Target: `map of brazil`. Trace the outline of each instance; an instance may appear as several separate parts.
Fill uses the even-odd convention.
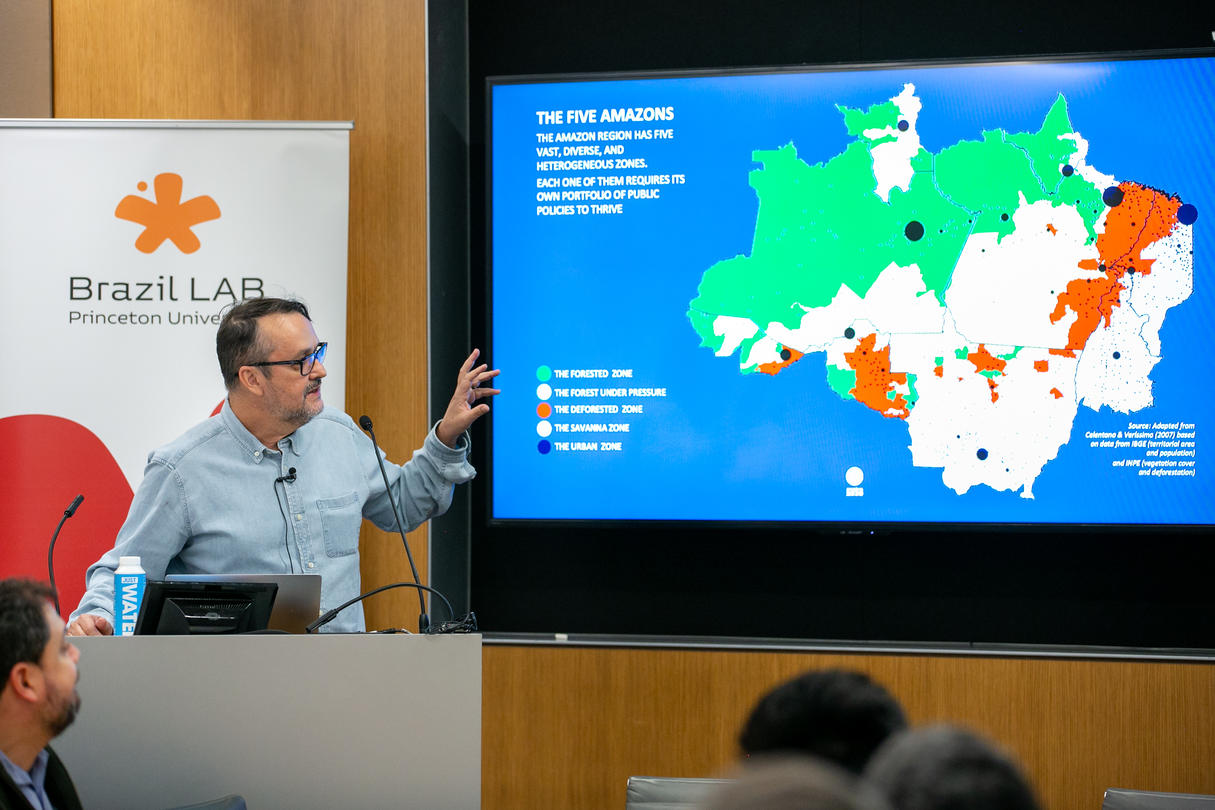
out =
[[[721,357],[737,356],[741,372],[776,375],[810,355],[825,354],[826,384],[841,397],[907,426],[911,464],[942,469],[942,483],[961,495],[979,484],[1033,498],[1033,482],[1069,439],[1078,407],[1132,414],[1153,406],[1151,371],[1164,355],[1159,333],[1169,310],[1192,294],[1195,207],[1145,178],[1121,179],[1087,163],[1088,143],[1069,119],[1067,99],[1060,93],[1036,132],[987,131],[932,154],[921,145],[917,127],[926,110],[909,83],[894,98],[866,109],[839,108],[852,141],[843,153],[810,166],[791,144],[751,156],[763,166],[749,175],[759,202],[752,252],[721,261],[706,270],[687,314],[705,346]],[[1151,424],[1142,425],[1143,438],[1156,435]]]

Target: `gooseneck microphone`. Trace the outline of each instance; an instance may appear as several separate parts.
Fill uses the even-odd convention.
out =
[[[53,593],[54,605],[57,614],[61,613],[54,573],[53,554],[55,543],[62,527],[68,518],[72,517],[85,498],[82,494],[78,494],[65,511],[54,532],[48,550],[48,570],[51,588]]]
[[[421,584],[419,575],[405,534],[403,530],[403,523],[398,511],[396,501],[387,477],[382,456],[374,433],[371,419],[366,415],[361,415],[358,421],[359,426],[369,434],[373,448],[386,489],[386,493],[391,504],[396,522],[397,530],[401,537],[417,590],[420,605],[419,628],[419,633],[428,633],[430,628],[430,620],[428,615],[424,592],[433,590]]]

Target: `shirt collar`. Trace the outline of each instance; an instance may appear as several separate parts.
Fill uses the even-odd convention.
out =
[[[232,409],[229,402],[226,398],[219,414],[225,426],[245,452],[247,456],[253,463],[258,464],[269,450],[249,431],[235,414]],[[279,450],[285,453],[290,452],[297,456],[302,456],[308,443],[306,437],[301,436],[302,427],[279,441]]]
[[[49,756],[47,749],[43,748],[37,755],[30,771],[26,771],[12,761],[0,750],[0,763],[18,788],[23,789],[27,787],[33,787],[36,793],[41,793],[44,789],[46,772]]]

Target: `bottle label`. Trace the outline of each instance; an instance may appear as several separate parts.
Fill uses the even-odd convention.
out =
[[[116,590],[115,621],[116,635],[129,636],[134,634],[139,611],[142,601],[146,576],[145,574],[122,574],[116,576]]]

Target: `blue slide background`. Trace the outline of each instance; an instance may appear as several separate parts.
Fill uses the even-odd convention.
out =
[[[1202,455],[1215,404],[1208,357],[1215,304],[1210,283],[1215,168],[1215,59],[1032,63],[531,83],[496,83],[491,89],[492,360],[504,373],[492,416],[492,517],[496,519],[589,519],[1131,523],[1215,524],[1215,492]],[[941,483],[941,469],[912,467],[905,424],[838,397],[827,385],[822,354],[811,355],[777,375],[740,374],[737,354],[721,359],[700,343],[685,314],[703,273],[719,260],[750,253],[758,201],[748,182],[752,151],[794,143],[802,160],[812,164],[829,160],[851,141],[836,105],[865,109],[897,95],[909,81],[924,104],[917,125],[923,146],[932,153],[989,129],[1037,132],[1057,93],[1065,94],[1073,127],[1091,144],[1086,161],[1100,171],[1167,191],[1196,206],[1194,293],[1168,314],[1161,333],[1163,360],[1153,369],[1155,407],[1130,415],[1130,420],[1197,423],[1198,473],[1194,478],[1138,477],[1134,468],[1112,468],[1115,450],[1090,448],[1084,432],[1125,429],[1129,416],[1079,407],[1070,440],[1035,480],[1033,500],[978,485],[960,497]],[[672,141],[625,141],[625,158],[645,157],[650,167],[627,174],[685,173],[687,185],[662,187],[661,200],[626,201],[623,215],[536,216],[536,177],[566,174],[536,172],[536,132],[651,128],[659,124],[538,125],[536,110],[674,106]],[[623,440],[624,451],[607,453],[538,452],[536,371],[542,364],[554,368],[630,368],[633,380],[551,381],[556,385],[667,387],[666,399],[580,400],[644,403],[644,416],[578,416],[568,421],[629,421],[630,434],[552,435],[550,440]],[[844,470],[855,464],[865,469],[864,498],[845,497]]]

